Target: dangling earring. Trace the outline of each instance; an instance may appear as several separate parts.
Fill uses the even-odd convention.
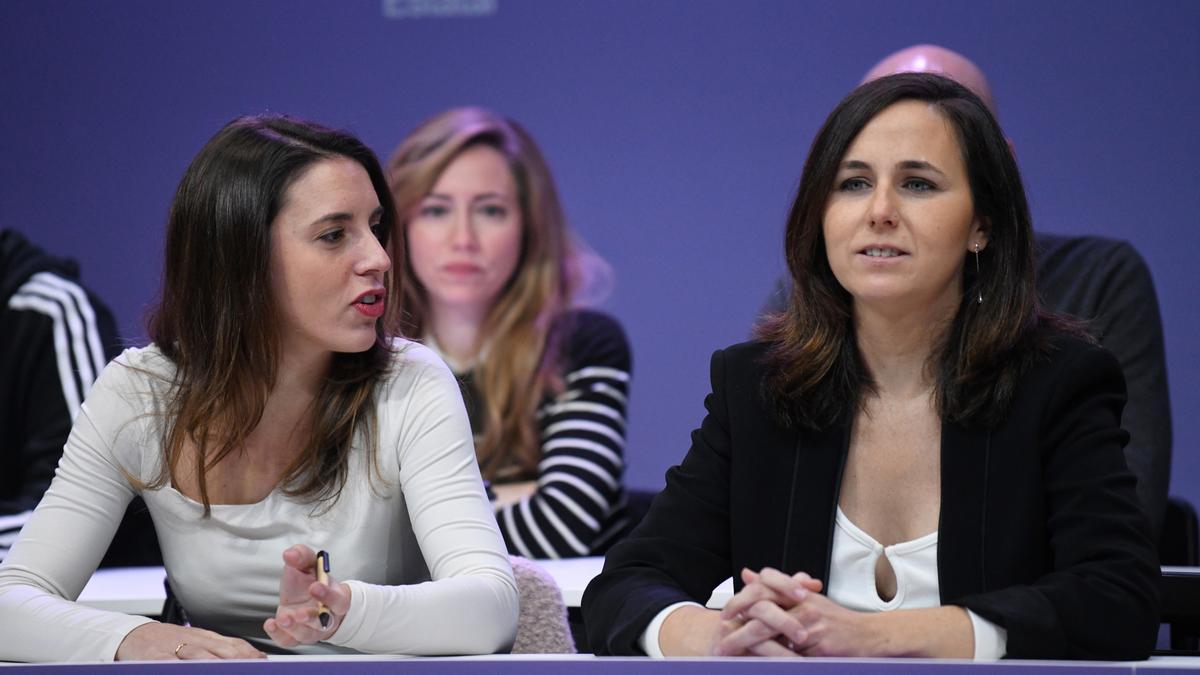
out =
[[[977,241],[974,246],[975,260],[977,272],[977,282],[978,304],[982,304],[983,300],[981,292],[981,286],[982,282],[980,274],[980,261],[979,257],[980,245]]]

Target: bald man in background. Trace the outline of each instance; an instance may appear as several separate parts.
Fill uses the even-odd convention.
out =
[[[1035,235],[1037,287],[1045,308],[1082,318],[1101,344],[1118,358],[1127,380],[1128,398],[1121,425],[1131,434],[1125,453],[1128,466],[1138,480],[1137,493],[1148,518],[1153,540],[1158,541],[1167,501],[1172,444],[1170,410],[1161,319],[1153,281],[1145,261],[1128,242],[1092,236],[1072,237],[1039,233]],[[995,116],[997,111],[986,76],[973,62],[956,52],[934,45],[916,45],[891,54],[874,66],[865,76],[863,82],[899,72],[934,72],[956,80],[980,97]],[[764,313],[780,312],[787,305],[792,281],[786,275],[779,280],[764,309]]]

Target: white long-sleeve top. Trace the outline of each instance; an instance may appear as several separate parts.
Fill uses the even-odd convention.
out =
[[[369,457],[356,441],[347,482],[334,506],[325,511],[275,490],[259,503],[215,506],[205,519],[202,506],[169,486],[140,492],[154,520],[170,583],[193,625],[270,644],[261,625],[277,609],[283,550],[296,543],[330,551],[333,577],[347,582],[353,596],[349,612],[330,641],[294,651],[309,653],[348,651],[429,654],[489,653],[508,647],[515,633],[519,599],[506,551],[480,481],[469,424],[454,376],[427,347],[397,340],[391,371],[377,391],[380,475],[369,472]],[[54,481],[0,570],[0,661],[111,660],[124,636],[149,619],[87,608],[73,602],[94,571],[135,490],[121,470],[146,481],[157,476],[163,458],[161,443],[165,395],[174,367],[155,346],[128,350],[107,367],[87,398],[70,435]]]

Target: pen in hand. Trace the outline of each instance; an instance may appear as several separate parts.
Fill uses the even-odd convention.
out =
[[[316,556],[316,579],[320,583],[328,587],[329,581],[328,576],[330,572],[330,559],[328,551],[320,550]],[[329,610],[323,602],[318,601],[318,618],[322,628],[328,628],[331,618],[331,614]]]

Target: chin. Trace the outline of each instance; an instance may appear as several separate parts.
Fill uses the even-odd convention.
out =
[[[376,338],[374,330],[371,330],[369,335],[357,336],[339,341],[336,348],[332,351],[344,353],[359,353],[367,351],[375,344]]]

